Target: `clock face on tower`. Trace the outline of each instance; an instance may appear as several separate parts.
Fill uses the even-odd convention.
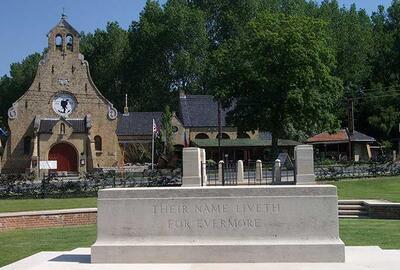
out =
[[[67,117],[73,112],[76,106],[76,100],[74,96],[72,94],[68,93],[60,93],[56,95],[55,95],[52,101],[52,107],[53,109],[57,114],[66,118]]]

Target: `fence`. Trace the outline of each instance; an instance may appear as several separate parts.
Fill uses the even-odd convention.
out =
[[[295,169],[289,158],[278,163],[274,162],[248,161],[229,162],[209,163],[202,162],[201,165],[202,166],[201,185],[213,186],[246,185],[291,185],[296,184],[296,178]]]
[[[170,171],[167,173],[164,171],[149,170],[142,173],[117,173],[113,170],[106,173],[96,172],[98,173],[88,173],[80,177],[60,177],[53,174],[45,177],[39,181],[36,181],[34,175],[2,175],[0,179],[0,198],[56,198],[82,196],[97,196],[97,191],[100,189],[114,187],[149,187],[172,186],[180,186],[182,183],[181,170]]]
[[[315,174],[317,180],[333,180],[349,178],[363,178],[385,176],[393,176],[400,175],[400,163],[396,162],[373,162],[363,163],[353,162],[351,163],[344,163],[328,165],[316,164],[315,167]]]

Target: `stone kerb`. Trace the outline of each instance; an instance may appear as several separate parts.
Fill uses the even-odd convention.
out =
[[[344,244],[339,238],[336,187],[328,185],[308,186],[268,186],[200,187],[142,188],[108,189],[99,191],[97,242],[92,246],[91,263],[202,263],[275,262],[344,262]]]
[[[313,155],[313,146],[311,145],[299,145],[295,147],[295,151],[296,175],[296,180],[298,185],[305,184],[315,184],[314,162]]]
[[[201,172],[202,168],[201,164],[202,160],[202,149],[195,147],[186,147],[188,148],[183,148],[183,164],[182,186],[200,186],[201,184]],[[204,161],[205,159],[205,152],[204,154]]]

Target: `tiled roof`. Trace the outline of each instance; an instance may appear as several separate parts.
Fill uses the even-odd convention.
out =
[[[354,131],[352,135],[350,137],[352,142],[374,142],[376,141],[375,138],[369,136],[360,132],[356,131]]]
[[[327,132],[323,132],[312,137],[307,140],[308,143],[342,143],[349,142],[349,137],[346,131],[346,130],[343,129],[331,134]],[[375,142],[375,139],[360,132],[356,131],[354,131],[352,135],[350,137],[350,141],[355,142]]]
[[[180,98],[179,117],[185,127],[218,127],[218,104],[211,95],[187,95]],[[226,113],[231,109],[221,109],[221,125],[226,127]]]
[[[244,139],[222,139],[221,142],[221,147],[263,147],[272,146],[272,141],[270,140],[252,139],[248,139],[242,138]],[[218,147],[218,139],[196,139],[192,141],[196,146],[201,147]],[[278,142],[278,146],[295,146],[300,144],[299,142],[288,140],[279,139]]]
[[[86,123],[85,119],[62,119],[64,120],[58,119],[41,119],[40,122],[39,131],[37,132],[42,133],[52,133],[52,130],[56,124],[60,121],[63,121],[71,125],[73,129],[73,133],[83,133],[87,132],[86,127]]]
[[[117,135],[121,136],[138,135],[152,135],[152,122],[154,118],[157,126],[160,127],[161,125],[161,121],[163,113],[161,112],[130,112],[129,115],[119,114],[117,128]]]

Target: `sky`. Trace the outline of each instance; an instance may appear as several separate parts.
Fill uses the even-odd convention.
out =
[[[145,4],[146,0],[0,0],[0,77],[5,74],[9,75],[9,70],[10,64],[20,61],[30,54],[37,52],[42,52],[47,45],[46,34],[59,20],[64,7],[69,22],[79,31],[92,32],[97,28],[104,29],[108,21],[115,21],[119,22],[120,26],[127,29],[133,20],[138,20],[139,15]],[[357,7],[366,9],[371,14],[375,9],[379,5],[389,6],[392,0],[339,0],[339,3],[347,7],[356,2]],[[160,3],[165,3],[166,0],[161,0]]]

